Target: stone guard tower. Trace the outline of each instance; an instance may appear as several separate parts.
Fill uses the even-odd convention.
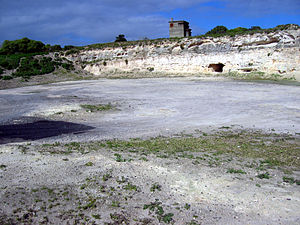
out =
[[[169,34],[170,38],[177,37],[187,37],[191,36],[191,29],[189,27],[189,23],[185,21],[174,21],[172,17],[170,22],[169,20],[170,27],[169,25]]]

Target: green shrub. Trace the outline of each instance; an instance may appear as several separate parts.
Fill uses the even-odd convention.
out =
[[[25,38],[20,39],[12,41],[6,40],[3,42],[2,47],[0,50],[0,54],[4,55],[20,53],[29,53],[42,52],[46,50],[45,45],[40,41],[31,40],[25,37]]]
[[[62,63],[61,65],[64,69],[69,70],[74,70],[74,65],[70,63]]]
[[[19,65],[21,59],[25,57],[29,57],[32,56],[46,54],[42,52],[43,53],[36,53],[20,54],[4,55],[0,55],[0,66],[5,69],[8,70],[16,69]]]
[[[233,36],[247,33],[248,29],[246,28],[240,27],[238,27],[227,31],[226,33],[230,35],[231,36]]]
[[[10,76],[5,75],[5,76],[0,77],[2,80],[9,80],[14,79],[12,78],[14,77]]]
[[[0,68],[0,75],[4,73],[2,72],[4,72],[2,68]]]
[[[50,73],[54,71],[55,70],[55,66],[57,66],[57,63],[53,61],[52,60],[50,57],[43,57],[41,60],[35,59],[31,56],[28,57],[22,58],[20,62],[20,65],[17,69],[15,73],[13,73],[13,76],[20,77],[28,77],[36,75],[41,75]]]
[[[81,51],[79,49],[73,48],[65,52],[65,55],[77,54]]]
[[[5,69],[9,70],[17,68],[19,64],[20,58],[20,57],[14,55],[6,56],[0,55],[0,66],[4,68]]]
[[[74,45],[67,45],[65,46],[64,46],[63,50],[66,50],[64,51],[69,50],[70,50],[77,47],[73,46]]]
[[[259,26],[250,26],[252,27],[248,30],[261,30],[263,29]]]
[[[57,52],[62,50],[61,46],[59,45],[52,45],[54,46],[50,46],[48,50],[50,52]]]
[[[216,27],[206,33],[206,35],[217,35],[224,34],[229,30],[224,26],[216,26]]]
[[[228,30],[226,27],[222,26],[217,26],[211,30],[207,32],[204,36],[218,37],[223,36],[233,36],[247,34],[261,33],[263,32],[268,33],[281,30],[294,29],[298,29],[300,28],[299,25],[295,24],[286,24],[284,25],[279,25],[273,28],[267,29],[262,29],[261,27],[257,26],[252,26],[251,28],[247,29],[248,28],[239,27],[232,29]]]

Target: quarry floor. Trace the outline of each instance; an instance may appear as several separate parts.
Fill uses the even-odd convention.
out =
[[[233,81],[213,78],[209,79],[185,78],[159,78],[155,79],[126,79],[64,82],[46,85],[34,86],[12,89],[0,90],[0,124],[19,124],[35,122],[41,120],[62,121],[75,124],[69,124],[70,128],[75,128],[77,132],[68,131],[64,134],[46,139],[39,140],[39,142],[58,141],[82,141],[117,138],[147,137],[161,135],[166,135],[184,131],[190,132],[196,129],[213,129],[223,126],[232,126],[294,133],[300,131],[300,116],[299,112],[300,104],[300,87],[296,85],[283,85],[268,83],[246,82]],[[114,110],[90,113],[80,107],[85,104],[92,105],[109,104],[113,106]],[[80,126],[85,131],[80,134]],[[7,141],[12,142],[13,136]]]
[[[217,78],[194,78],[118,79],[108,79],[66,82],[12,89],[0,90],[0,224],[184,224],[300,224],[300,187],[294,182],[284,182],[282,177],[292,177],[298,182],[300,178],[299,160],[300,106],[300,85],[284,85],[267,82],[246,82]],[[235,143],[237,149],[245,143],[258,139],[268,146],[282,141],[296,152],[295,165],[273,165],[262,158],[241,157],[239,154],[221,153],[215,149],[220,147],[219,138],[237,135],[245,135]],[[180,146],[185,146],[185,138],[197,137],[199,142],[208,137],[219,144],[197,152],[180,152],[181,155],[166,155],[165,150],[160,146],[150,152],[131,140],[152,140],[153,137],[172,139],[162,141],[167,144],[175,138],[183,138]],[[99,105],[111,106],[108,110],[90,111],[82,107],[84,105],[94,106]],[[262,173],[270,174],[270,178],[262,179],[256,176]],[[238,170],[232,173],[227,171],[234,168]],[[118,140],[128,141],[120,144]]]

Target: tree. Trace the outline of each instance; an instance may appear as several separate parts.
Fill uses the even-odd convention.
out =
[[[229,30],[224,26],[216,26],[216,27],[206,33],[206,35],[215,35],[220,34],[224,34]]]
[[[115,42],[126,42],[127,41],[124,34],[119,34],[121,35],[117,36]]]
[[[259,26],[250,26],[252,27],[248,30],[261,30],[263,29]]]
[[[6,40],[3,42],[2,47],[0,51],[0,54],[4,54],[5,55],[9,54],[24,53],[29,53],[42,52],[46,50],[45,45],[40,41],[31,40],[25,37],[26,38],[19,39],[14,41],[10,41]]]

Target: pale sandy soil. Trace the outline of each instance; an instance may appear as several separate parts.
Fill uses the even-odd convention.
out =
[[[244,82],[190,78],[159,79],[82,81],[0,90],[0,180],[0,224],[300,224],[300,196],[299,186],[300,174],[299,162],[300,158],[299,148],[300,114],[299,87],[266,83]],[[196,137],[198,142],[206,143],[206,138],[211,138],[213,144],[191,151],[182,141],[178,146],[174,145],[175,152],[166,152],[170,140]],[[162,135],[173,138],[149,150],[148,146],[136,144],[131,138],[140,138],[147,140]],[[88,112],[80,106],[84,104],[110,104],[114,107],[106,111]],[[268,161],[268,153],[263,154],[264,148],[272,154],[273,148],[287,157],[290,149],[292,157],[288,163],[277,155],[279,161]],[[238,151],[248,145],[249,152],[262,151],[261,158],[241,156]],[[233,142],[231,146],[233,153],[224,145],[225,152],[222,151],[224,135]],[[269,173],[269,177],[261,179],[257,176]],[[126,144],[119,143],[116,139],[127,140]],[[233,138],[237,135],[245,135],[244,139]],[[293,183],[283,178],[294,178]],[[25,133],[17,133],[24,128]],[[233,168],[236,173],[228,173]],[[4,136],[11,131],[11,136]]]

